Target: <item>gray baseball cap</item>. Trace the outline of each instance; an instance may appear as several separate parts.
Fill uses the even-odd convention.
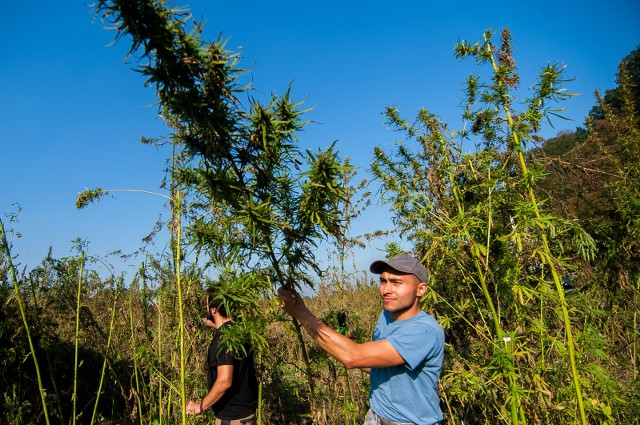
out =
[[[425,267],[415,258],[409,255],[402,254],[393,257],[387,260],[378,260],[373,262],[370,267],[370,272],[376,274],[381,274],[385,269],[390,268],[404,273],[413,274],[422,282],[427,282],[427,273]]]

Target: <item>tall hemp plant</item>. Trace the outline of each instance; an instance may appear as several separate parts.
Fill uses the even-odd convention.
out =
[[[136,70],[147,78],[145,85],[155,88],[161,113],[172,130],[172,139],[179,158],[172,170],[172,177],[190,201],[183,249],[191,247],[205,268],[211,267],[220,278],[221,296],[235,294],[249,282],[259,287],[247,288],[248,294],[264,293],[277,284],[293,289],[314,285],[310,271],[321,271],[315,257],[315,249],[320,240],[344,232],[339,201],[348,195],[341,178],[350,166],[341,162],[333,145],[324,150],[301,152],[296,133],[303,128],[301,104],[292,101],[289,89],[281,96],[275,95],[265,104],[250,96],[239,80],[244,73],[238,66],[238,55],[227,51],[223,41],[207,43],[200,39],[202,28],[185,9],[169,9],[163,1],[141,0],[97,1],[96,11],[117,33],[117,37],[131,39],[131,54],[137,55],[141,64]],[[299,324],[294,321],[306,369],[310,396],[313,401],[314,381]],[[264,339],[255,325],[257,319],[252,323],[244,323],[248,336],[258,348],[264,347]]]
[[[464,129],[452,131],[431,112],[421,109],[413,123],[403,119],[396,108],[386,108],[388,123],[406,136],[391,154],[376,147],[372,171],[381,182],[384,194],[394,213],[398,231],[407,237],[429,270],[431,290],[428,299],[446,330],[449,342],[441,386],[450,419],[454,421],[521,423],[588,423],[587,410],[595,418],[609,418],[610,407],[595,394],[585,403],[583,391],[594,387],[598,377],[596,372],[588,373],[591,355],[575,341],[581,327],[570,319],[578,306],[565,296],[562,279],[573,271],[572,259],[593,257],[593,240],[573,222],[544,213],[542,202],[536,198],[535,183],[542,177],[539,168],[530,159],[527,150],[542,139],[538,134],[543,120],[560,116],[561,108],[552,108],[553,103],[572,96],[562,85],[568,81],[560,65],[548,65],[542,69],[521,112],[516,111],[515,98],[519,82],[509,30],[501,32],[501,46],[494,45],[491,32],[485,32],[482,42],[474,44],[462,41],[454,48],[457,59],[471,57],[480,65],[487,65],[491,74],[485,83],[477,76],[470,76],[467,81],[463,106]],[[475,150],[464,154],[462,149],[476,141]]]

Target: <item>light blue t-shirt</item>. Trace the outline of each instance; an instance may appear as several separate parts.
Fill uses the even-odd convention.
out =
[[[405,361],[404,365],[382,368],[371,368],[370,409],[382,418],[396,422],[410,422],[420,425],[431,425],[443,419],[437,392],[444,354],[444,331],[434,318],[423,311],[408,319],[393,321],[387,312],[383,311],[374,330],[372,340],[387,339]]]

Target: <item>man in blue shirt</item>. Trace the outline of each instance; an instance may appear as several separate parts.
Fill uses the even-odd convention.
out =
[[[414,257],[402,254],[387,260],[377,260],[370,265],[370,272],[380,275],[379,291],[384,306],[370,342],[359,344],[330,328],[314,315],[295,292],[279,288],[279,296],[284,303],[284,310],[299,321],[319,345],[330,355],[349,368],[360,368],[370,373],[370,408],[363,425],[431,425],[443,420],[437,392],[444,354],[444,332],[436,320],[421,309],[419,299],[428,291],[426,269]]]

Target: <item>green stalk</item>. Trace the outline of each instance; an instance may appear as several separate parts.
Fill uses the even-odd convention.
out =
[[[520,408],[521,404],[519,393],[516,389],[517,386],[516,381],[517,377],[515,371],[515,360],[513,356],[513,351],[505,338],[502,337],[509,352],[511,364],[511,368],[507,372],[509,377],[511,414],[512,424],[517,425],[519,424],[519,419],[518,412],[523,413]],[[489,268],[490,239],[492,224],[492,188],[489,191],[489,211],[488,224],[487,237],[485,249],[486,249],[485,267]],[[506,167],[506,161],[502,168]],[[488,179],[490,179],[490,175],[489,173]]]
[[[579,377],[576,360],[575,347],[567,305],[561,280],[553,261],[546,233],[545,231],[541,231],[540,234],[542,242],[543,254],[541,258],[549,266],[560,302],[562,310],[569,354],[578,407],[581,419],[583,425],[587,425],[587,422]],[[528,169],[524,157],[521,143],[515,130],[510,108],[506,102],[503,102],[502,106],[508,121],[508,125],[512,132],[515,146],[517,146],[517,156],[524,177],[528,174]],[[541,214],[539,210],[534,191],[532,185],[529,184],[527,188],[533,210],[536,218],[541,220]],[[498,74],[498,67],[488,39],[485,33],[485,42],[494,72]],[[503,86],[502,82],[498,80],[497,85]]]
[[[486,275],[488,272],[490,239],[491,235],[492,216],[491,211],[491,191],[489,191],[489,208],[487,226],[487,233],[484,257],[484,261],[482,261],[483,255],[479,244],[473,244],[471,247],[472,258],[478,274],[481,288],[487,304],[491,312],[495,330],[497,338],[502,338],[502,333],[499,315],[495,307],[492,299],[490,295],[486,281]],[[455,198],[460,216],[464,215],[464,208],[454,184],[453,194]],[[464,228],[464,237],[469,241],[473,240],[467,228]]]
[[[135,335],[133,315],[133,311],[132,302],[133,304],[132,294],[130,294],[129,302],[130,324],[131,340],[132,354],[134,366],[134,374],[136,390],[136,394],[135,395],[138,406],[138,413],[140,425],[143,425],[142,405],[140,397],[140,386],[138,374],[137,355],[136,349],[137,345]]]
[[[113,306],[111,311],[111,315],[108,338],[105,350],[104,359],[100,377],[99,387],[98,388],[95,402],[91,420],[90,424],[94,423],[96,418],[99,400],[101,394],[107,365],[108,355],[112,338],[114,328],[115,318],[115,313],[117,308],[117,304],[118,292],[116,288],[116,292],[114,297]]]
[[[4,226],[2,221],[0,218],[0,241],[11,272],[12,280],[14,287],[15,295],[17,300],[28,341],[32,358],[33,358],[39,390],[45,421],[47,425],[50,424],[46,401],[46,396],[43,385],[35,348],[26,316],[26,308],[21,299],[19,289],[18,274],[12,261],[11,254],[7,240]]]
[[[541,325],[539,340],[540,338],[540,348],[541,364],[545,365],[545,350],[543,334],[543,328]],[[544,315],[544,309],[543,298],[545,298],[541,296],[540,299],[540,310],[539,315],[541,322]]]
[[[637,307],[634,310],[633,324],[634,328],[633,337],[633,357],[632,361],[634,374],[634,381],[638,376],[638,366],[637,361],[638,355],[638,351],[637,347],[638,343],[637,339],[638,331],[638,311]],[[634,304],[636,307],[638,304],[638,295],[640,292],[640,276],[638,276],[636,280],[636,290],[634,296]]]
[[[79,334],[80,322],[80,311],[82,304],[81,299],[81,295],[83,271],[86,256],[82,252],[80,261],[77,290],[75,333],[74,362],[74,372],[73,391],[72,420],[72,424],[76,424],[77,406],[77,391],[78,369]]]
[[[262,421],[261,417],[262,407],[263,397],[262,395],[263,391],[263,387],[261,379],[259,382],[258,391],[258,399],[257,420],[257,425],[262,425]]]
[[[180,383],[181,405],[181,410],[182,424],[186,425],[187,421],[186,416],[186,401],[185,378],[185,366],[184,320],[183,298],[181,284],[181,251],[180,247],[181,233],[181,203],[180,192],[177,190],[173,198],[175,211],[175,230],[176,234],[175,249],[175,269],[178,300],[179,319],[180,357]]]
[[[345,410],[348,415],[345,420],[347,424],[351,418],[352,425],[356,425],[356,418],[351,415],[351,408],[355,406],[355,397],[354,397],[350,382],[349,369],[343,366],[343,370],[345,374],[345,384],[347,388],[345,395],[347,405]]]
[[[493,318],[496,334],[499,339],[503,337],[503,332],[501,328],[499,316],[492,302],[486,281],[486,272],[479,263],[478,259],[474,254],[474,262],[479,276],[481,287],[487,303],[491,311]],[[514,360],[511,351],[509,352],[513,370],[506,370],[509,381],[510,393],[509,401],[510,399],[511,423],[514,425],[519,425],[518,412],[520,403],[515,391],[516,385],[515,369]],[[488,267],[488,261],[486,261],[485,268]],[[504,340],[506,345],[508,343]]]
[[[182,290],[181,273],[181,225],[182,205],[181,192],[176,187],[175,180],[173,172],[176,168],[176,142],[172,143],[171,192],[172,229],[171,238],[172,253],[174,260],[174,271],[176,278],[176,285],[178,300],[179,322],[179,331],[180,373],[181,418],[182,424],[186,425],[187,421],[186,414],[186,406],[185,373],[186,365],[185,367],[184,305]]]
[[[163,318],[161,313],[159,311],[158,318],[158,334],[157,338],[158,352],[158,364],[162,364],[164,360],[162,350],[162,324]],[[159,424],[157,425],[162,425],[163,415],[163,405],[162,401],[163,395],[163,383],[162,379],[158,379],[158,389],[159,411],[158,415],[159,419]],[[160,311],[160,300],[158,300],[158,308]]]
[[[500,320],[490,295],[486,281],[486,276],[485,271],[479,261],[474,255],[473,260],[477,270],[479,278],[482,291],[488,306],[491,312],[494,324],[495,331],[498,338],[502,338],[502,332],[500,324]]]
[[[561,304],[569,354],[578,407],[580,412],[581,420],[583,425],[587,425],[587,421],[585,411],[575,353],[575,346],[569,314],[561,279],[552,258],[547,236],[543,230],[540,234],[542,239],[544,256],[548,257],[543,259],[549,266],[555,285],[556,290]],[[535,212],[536,218],[540,219],[541,217],[534,192],[530,185],[528,190],[532,206]],[[525,175],[528,173],[523,154],[521,150],[518,153],[519,161]],[[508,115],[509,122],[512,124],[511,116]],[[513,136],[517,140],[517,134]]]
[[[167,416],[168,418],[172,416],[172,408],[175,389],[172,381],[168,382],[167,383],[169,392],[167,398]],[[175,354],[173,351],[171,354],[171,360],[170,364],[173,365],[175,362]]]
[[[519,397],[516,397],[516,379],[514,371],[515,369],[515,362],[513,356],[513,351],[508,343],[512,342],[507,338],[503,338],[505,348],[508,352],[511,363],[511,370],[507,371],[509,380],[510,392],[510,405],[511,409],[510,411],[512,424],[519,424],[519,418],[518,414],[520,402]]]

